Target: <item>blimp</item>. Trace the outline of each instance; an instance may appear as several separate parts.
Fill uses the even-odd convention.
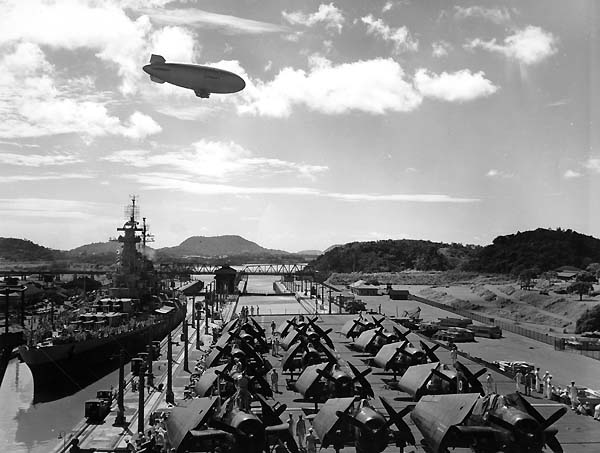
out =
[[[150,64],[144,66],[143,70],[150,75],[150,79],[154,82],[159,83],[168,83],[185,88],[193,90],[196,95],[201,98],[209,98],[211,93],[224,94],[238,92],[245,88],[245,81],[238,75],[228,71],[208,66],[174,63],[167,63],[164,57],[160,55],[152,54],[150,60]]]

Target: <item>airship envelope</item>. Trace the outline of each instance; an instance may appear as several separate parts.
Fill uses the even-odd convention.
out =
[[[154,82],[159,83],[168,83],[193,90],[198,97],[204,98],[208,98],[211,93],[217,93],[219,94],[240,92],[245,86],[245,81],[238,75],[228,71],[216,68],[205,66],[188,64],[170,63],[166,63],[165,59],[159,55],[152,54],[150,60],[150,64],[144,66],[143,70],[150,75],[150,79]]]

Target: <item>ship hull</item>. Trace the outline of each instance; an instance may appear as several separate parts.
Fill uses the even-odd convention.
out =
[[[22,359],[28,366],[32,373],[34,384],[34,403],[52,401],[75,393],[102,378],[119,367],[119,351],[124,350],[128,361],[140,352],[144,352],[150,341],[161,340],[185,318],[185,310],[181,308],[170,316],[161,321],[139,329],[104,338],[97,338],[78,342],[42,347],[20,347],[19,352]]]

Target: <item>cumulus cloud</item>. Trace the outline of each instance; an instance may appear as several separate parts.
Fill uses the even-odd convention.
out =
[[[224,142],[201,140],[188,149],[178,151],[159,153],[153,153],[147,150],[121,150],[104,157],[106,161],[130,165],[140,168],[149,168],[154,167],[175,169],[185,174],[210,180],[225,181],[242,176],[267,176],[275,174],[293,174],[311,179],[317,175],[327,171],[329,167],[286,161],[279,159],[255,156],[252,152],[233,142]]]
[[[385,12],[390,11],[393,7],[394,6],[392,2],[391,1],[387,1],[382,8],[382,12]]]
[[[324,57],[311,59],[312,65],[308,71],[287,67],[282,69],[273,80],[266,82],[249,78],[237,62],[230,62],[229,67],[244,77],[247,82],[246,88],[238,98],[238,112],[263,116],[288,117],[295,106],[303,106],[311,110],[327,114],[338,114],[353,111],[359,111],[374,114],[383,114],[389,111],[402,112],[412,111],[421,104],[422,97],[406,79],[404,72],[398,63],[391,59],[377,59],[334,65]]]
[[[438,58],[442,57],[447,56],[449,52],[452,48],[451,44],[447,42],[442,40],[443,41],[437,41],[432,43],[432,54],[433,56]]]
[[[167,61],[180,62],[189,62],[194,61],[196,50],[195,42],[193,34],[188,30],[184,28],[175,26],[167,26],[153,33],[151,39],[151,45],[152,53],[164,56]]]
[[[341,33],[345,20],[341,10],[336,7],[332,2],[328,4],[320,4],[318,9],[316,12],[309,14],[304,13],[300,11],[289,12],[283,11],[282,14],[283,18],[289,23],[293,25],[298,25],[298,24],[310,27],[319,24],[323,24],[326,29]]]
[[[10,138],[33,137],[66,133],[77,133],[89,137],[113,134],[136,138],[141,138],[159,131],[158,125],[149,117],[140,113],[133,113],[127,125],[122,125],[119,118],[110,114],[107,107],[108,100],[94,90],[94,82],[90,78],[70,79],[62,79],[55,69],[47,60],[39,45],[27,41],[12,45],[5,44],[3,48],[7,53],[0,60],[0,111],[3,115],[3,120],[0,124],[0,137]]]
[[[566,179],[572,179],[581,177],[582,175],[581,173],[574,170],[568,169],[567,169],[564,174],[563,177]]]
[[[536,26],[529,25],[525,28],[517,31],[513,34],[505,38],[503,44],[498,44],[496,39],[485,41],[478,38],[473,40],[465,45],[465,48],[470,49],[480,48],[492,52],[500,53],[508,58],[516,60],[525,65],[531,65],[539,63],[557,52],[557,38],[551,33]]]
[[[56,166],[65,165],[83,162],[83,161],[78,155],[65,153],[41,154],[23,154],[0,152],[0,163],[4,165],[27,166],[31,167],[50,166]]]
[[[472,73],[467,69],[460,70],[453,73],[444,72],[439,75],[425,69],[420,69],[416,72],[414,81],[417,88],[423,96],[451,102],[467,102],[482,97],[488,97],[499,89],[492,82],[485,78],[485,74],[481,71],[476,73]]]
[[[380,19],[375,19],[372,15],[368,15],[361,18],[362,22],[367,25],[367,33],[379,37],[385,41],[389,41],[393,43],[395,52],[412,51],[418,51],[418,41],[412,38],[407,27],[403,26],[395,29],[386,24]]]
[[[497,24],[506,23],[510,21],[510,15],[507,9],[493,8],[488,8],[476,5],[468,7],[455,6],[455,19],[478,18],[485,19]]]
[[[148,136],[161,132],[162,129],[159,124],[154,121],[151,117],[136,110],[130,117],[127,125],[120,128],[121,134],[127,137],[135,139],[142,139]]]
[[[26,2],[13,0],[9,0],[4,6],[0,19],[0,45],[22,41],[59,49],[75,50],[84,48],[95,50],[97,57],[116,66],[118,74],[122,77],[121,92],[126,93],[134,92],[142,56],[141,52],[146,46],[146,36],[151,26],[149,20],[145,15],[135,20],[129,18],[119,6],[113,2],[78,2],[74,0],[51,1],[43,0],[31,0]]]

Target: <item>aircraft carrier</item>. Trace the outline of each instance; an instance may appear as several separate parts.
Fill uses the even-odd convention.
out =
[[[507,333],[502,339],[477,339],[476,343],[459,345],[458,359],[474,373],[498,357],[513,355],[512,359],[527,360],[541,365],[543,370],[551,368],[561,386],[569,384],[562,376],[575,376],[578,383],[593,386],[587,380],[600,374],[600,362],[585,358],[569,353],[552,350],[549,346]],[[117,406],[113,406],[103,422],[94,425],[84,421],[57,446],[54,452],[65,452],[74,438],[79,439],[81,448],[91,451],[125,451],[127,439],[135,440],[139,413],[139,394],[131,391],[132,375],[126,376],[125,413],[127,425],[114,427]],[[558,430],[556,437],[565,452],[579,453],[600,451],[600,425],[591,417],[576,414],[570,410],[552,426]],[[184,406],[190,403],[190,379],[196,363],[201,363],[206,355],[206,346],[196,350],[196,330],[190,327],[188,349],[189,372],[185,370],[185,343],[181,340],[173,348],[173,388],[176,406]],[[318,326],[324,330],[333,329],[329,334],[339,358],[353,364],[362,372],[367,368],[365,362],[370,356],[349,348],[352,342],[340,334],[344,324],[355,316],[346,314],[330,314],[324,309],[318,311]],[[277,357],[268,352],[264,356],[279,373],[279,392],[274,399],[287,407],[280,420],[287,420],[288,415],[310,414],[314,407],[313,403],[303,401],[300,395],[286,386],[286,381],[292,377],[281,369],[281,354]],[[252,305],[257,304],[261,307],[259,316],[251,317],[270,335],[272,322],[279,326],[296,313],[315,314],[315,303],[297,294],[295,302],[291,302],[284,308],[281,303],[277,307],[285,313],[268,314],[268,296],[263,304],[252,297]],[[401,311],[421,308],[421,316],[425,321],[447,316],[447,312],[413,300],[401,301],[390,300],[388,296],[368,297],[368,306],[390,317],[394,317],[399,306]],[[384,396],[398,412],[415,403],[410,396],[392,388],[389,384],[390,373],[374,368],[367,379],[376,397]],[[144,410],[144,426],[148,428],[151,417],[158,413],[172,411],[173,407],[165,402],[165,392],[152,389],[145,398]],[[526,399],[543,417],[547,418],[565,405],[545,399],[538,393]],[[166,382],[166,348],[164,342],[161,346],[162,356],[153,363],[154,387]],[[515,392],[514,379],[489,368],[500,395]],[[420,442],[423,437],[408,415],[404,418],[417,442],[415,446],[404,447],[405,452],[426,451]],[[245,298],[241,297],[238,302],[226,306],[223,321],[228,321],[245,306]],[[441,362],[450,365],[452,361],[450,352],[443,344],[435,351]],[[383,406],[378,399],[372,399],[373,408],[383,411]],[[386,451],[398,451],[398,446],[387,445]],[[259,403],[253,402],[252,411],[260,411]],[[434,346],[435,342],[422,338],[428,346]],[[342,451],[355,451],[355,447],[345,447]],[[204,320],[198,333],[205,333]],[[452,451],[462,452],[472,450],[458,448]],[[180,327],[174,338],[179,339]]]

